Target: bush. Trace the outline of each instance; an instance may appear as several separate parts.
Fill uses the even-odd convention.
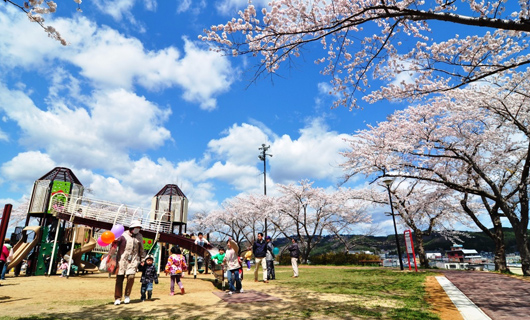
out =
[[[360,254],[352,254],[340,252],[331,252],[323,254],[319,255],[311,256],[310,257],[311,264],[316,265],[354,265],[363,264],[362,261],[379,261],[381,260],[379,256],[375,255],[359,253]]]
[[[365,254],[361,253],[357,254],[352,254],[341,252],[331,252],[323,254],[317,255],[313,255],[309,257],[310,263],[313,265],[356,265],[367,264],[359,261],[381,261],[381,258],[377,255]],[[283,253],[279,258],[279,265],[291,265],[291,259],[290,255]]]
[[[291,265],[291,258],[289,253],[285,254],[284,252],[279,258],[279,264],[282,265]],[[300,264],[300,261],[299,262]]]

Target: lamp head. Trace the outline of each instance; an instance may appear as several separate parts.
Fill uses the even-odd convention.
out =
[[[388,178],[387,176],[387,178],[383,180],[383,184],[384,182],[386,186],[389,187],[391,186],[394,181],[394,179],[392,178]]]

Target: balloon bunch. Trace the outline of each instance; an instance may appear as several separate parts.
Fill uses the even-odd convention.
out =
[[[110,244],[116,239],[120,237],[124,232],[124,227],[125,226],[117,224],[119,225],[114,225],[110,231],[107,231],[103,232],[97,240],[97,244],[104,247]]]

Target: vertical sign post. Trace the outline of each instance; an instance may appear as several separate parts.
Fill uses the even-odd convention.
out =
[[[409,266],[409,271],[411,271],[410,254],[412,254],[416,273],[418,271],[416,261],[414,248],[411,230],[410,229],[404,231],[404,235],[407,253],[408,262]]]

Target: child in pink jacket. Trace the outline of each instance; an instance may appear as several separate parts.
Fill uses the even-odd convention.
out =
[[[174,294],[174,284],[177,283],[181,291],[181,294],[185,294],[184,286],[181,281],[182,272],[184,272],[187,270],[187,266],[185,257],[181,253],[181,249],[177,246],[172,246],[171,251],[172,255],[168,259],[168,261],[166,265],[165,270],[166,275],[169,273],[171,277],[170,295],[173,296]]]

